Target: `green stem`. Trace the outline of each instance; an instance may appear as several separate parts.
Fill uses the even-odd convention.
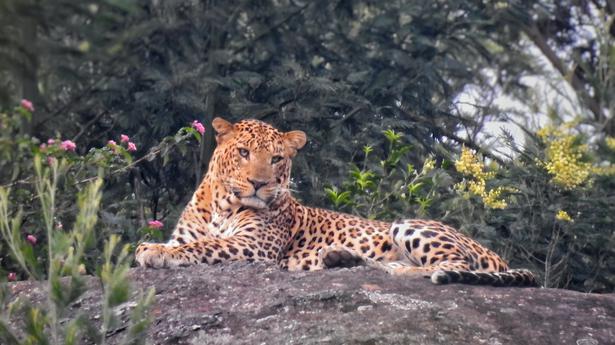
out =
[[[54,272],[55,270],[53,258],[53,222],[55,214],[55,196],[59,174],[59,165],[62,163],[56,160],[50,165],[51,174],[50,181],[47,177],[47,174],[43,172],[40,156],[35,157],[36,183],[36,188],[41,204],[47,234],[48,258],[48,277],[47,281],[48,297],[48,303],[50,318],[51,337],[54,344],[59,344],[57,321],[58,322],[57,307],[52,298],[52,282],[58,272]]]
[[[34,273],[29,268],[16,242],[9,219],[9,214],[8,210],[9,198],[10,190],[1,189],[0,192],[0,231],[5,240],[18,263],[21,267],[28,275],[30,277],[35,277]],[[13,221],[16,222],[15,218]]]

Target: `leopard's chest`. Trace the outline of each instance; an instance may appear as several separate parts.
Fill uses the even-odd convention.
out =
[[[209,233],[212,237],[223,238],[227,238],[232,236],[236,234],[240,229],[240,222],[243,217],[236,215],[224,213],[218,213],[214,212],[212,215],[211,220],[208,224],[208,229]]]

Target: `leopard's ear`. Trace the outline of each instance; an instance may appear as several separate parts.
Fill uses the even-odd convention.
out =
[[[234,130],[233,124],[219,117],[213,118],[212,124],[213,128],[217,134],[216,135],[216,140],[217,144],[221,144],[223,142],[227,139],[231,137]]]
[[[299,149],[300,149],[306,144],[307,140],[307,135],[302,131],[297,130],[284,133],[284,141],[289,151],[289,156],[294,157]]]

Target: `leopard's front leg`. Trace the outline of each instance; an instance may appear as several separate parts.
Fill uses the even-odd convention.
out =
[[[136,261],[142,266],[158,268],[184,266],[201,263],[216,264],[225,261],[248,261],[277,262],[281,252],[286,245],[282,237],[276,237],[274,241],[268,241],[269,236],[261,236],[251,233],[246,234],[239,234],[226,238],[202,238],[196,241],[180,245],[173,245],[157,243],[143,243],[136,248]],[[271,234],[270,231],[264,231],[263,235]]]
[[[204,238],[196,241],[181,245],[172,245],[161,243],[143,243],[138,246],[136,252],[136,261],[142,266],[158,268],[174,267],[202,263],[213,264],[225,261],[233,261],[246,260],[255,257],[254,253],[249,251],[240,250],[242,242],[240,238]]]

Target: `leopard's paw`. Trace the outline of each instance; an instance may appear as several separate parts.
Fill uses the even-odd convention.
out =
[[[137,248],[135,252],[135,259],[140,266],[156,268],[164,268],[169,266],[167,261],[165,255],[168,250],[167,245],[160,243],[149,243],[145,242],[140,244]]]
[[[324,247],[318,250],[318,256],[320,260],[326,268],[339,267],[352,267],[357,266],[363,264],[363,260],[359,257],[354,255],[350,252],[344,249],[335,245],[329,245],[331,246]]]

